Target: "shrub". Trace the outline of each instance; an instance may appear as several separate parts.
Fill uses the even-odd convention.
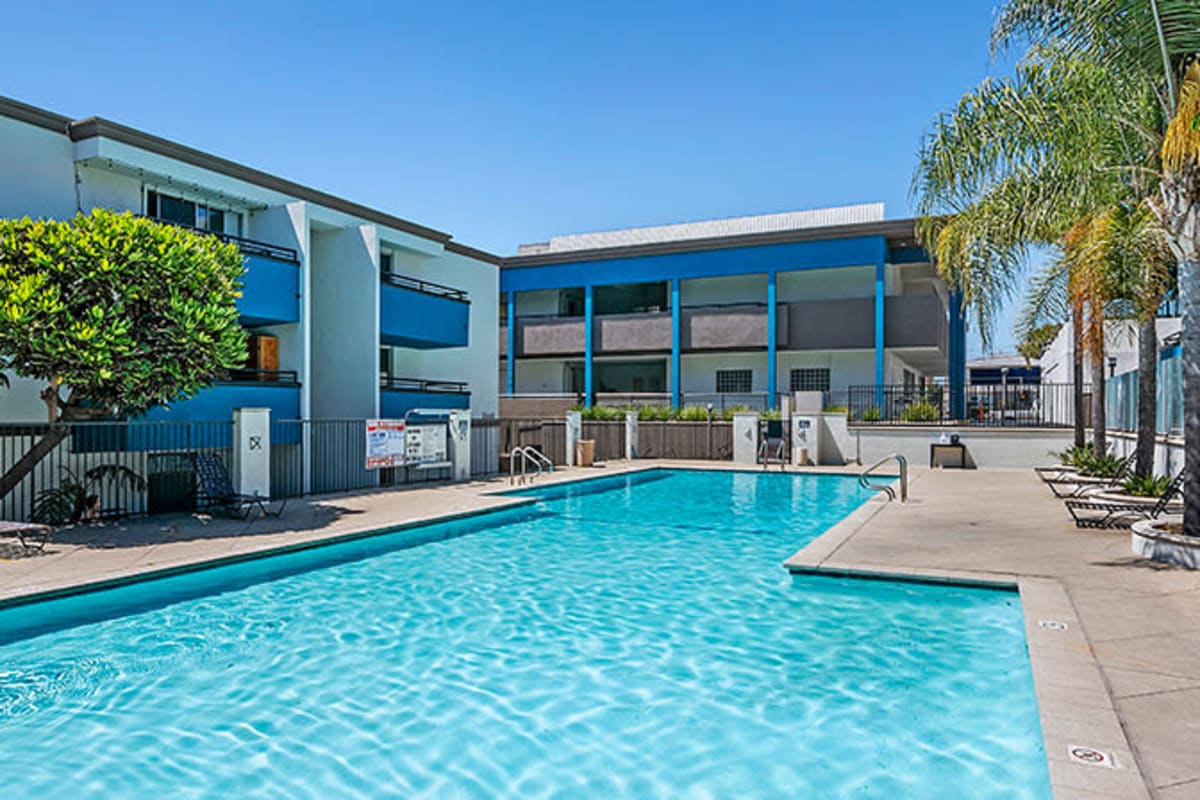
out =
[[[674,418],[680,421],[701,422],[708,421],[709,417],[708,409],[702,407],[692,406],[679,409],[674,413]]]
[[[1081,473],[1087,476],[1102,478],[1111,478],[1116,475],[1122,464],[1122,459],[1114,455],[1104,455],[1082,459],[1078,465]]]
[[[828,404],[823,409],[823,413],[839,414],[843,414],[847,413],[848,409],[846,405],[836,404]]]
[[[940,409],[936,406],[926,401],[920,401],[908,406],[901,411],[899,417],[902,422],[936,422],[940,417]]]
[[[625,409],[617,407],[601,406],[586,407],[576,406],[571,410],[578,411],[581,415],[581,419],[588,421],[606,421],[623,420],[625,415]]]
[[[746,413],[751,411],[750,407],[743,405],[734,405],[723,409],[720,415],[722,419],[727,421],[732,420],[733,416],[738,413]]]
[[[670,419],[672,410],[669,406],[642,406],[637,409],[639,421],[665,421]]]
[[[876,407],[872,406],[863,410],[859,415],[859,419],[864,422],[876,422],[881,420],[882,416],[880,410]]]
[[[1055,454],[1061,461],[1064,465],[1077,467],[1081,466],[1091,459],[1094,453],[1094,446],[1091,442],[1081,446],[1072,446],[1060,453]]]
[[[1139,476],[1135,475],[1125,480],[1122,486],[1125,493],[1141,497],[1161,498],[1166,491],[1171,481],[1168,476]]]
[[[758,416],[760,420],[778,420],[782,419],[781,411],[777,409],[768,409],[759,412]]]

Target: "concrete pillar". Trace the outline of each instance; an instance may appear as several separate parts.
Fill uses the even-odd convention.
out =
[[[735,413],[733,417],[733,464],[756,464],[758,452],[758,415],[754,413]]]
[[[638,428],[638,412],[634,411],[627,411],[625,418],[625,458],[630,460],[638,458],[637,450]]]
[[[679,278],[672,278],[671,283],[671,304],[672,322],[671,335],[672,339],[671,362],[671,404],[673,408],[679,408],[682,404],[681,379],[681,282]]]
[[[515,394],[515,353],[516,331],[516,316],[515,291],[509,291],[507,298],[507,324],[506,393],[510,395]]]
[[[875,400],[877,408],[882,409],[884,402],[885,363],[885,299],[886,295],[885,280],[885,261],[881,258],[876,264],[875,277],[875,306],[874,310],[875,322],[874,342],[875,354]]]
[[[820,450],[821,444],[820,427],[821,419],[818,414],[808,415],[802,415],[796,414],[791,416],[791,449],[792,463],[797,466],[814,465],[820,462]]]
[[[471,478],[471,412],[467,410],[450,410],[448,424],[448,458],[451,463],[451,475],[453,480],[466,481]]]
[[[266,498],[270,498],[270,408],[240,408],[233,411],[233,465],[231,481],[236,492],[247,495],[255,495]]]
[[[581,414],[577,411],[567,411],[565,421],[565,465],[574,467],[576,459],[576,445],[581,437]]]
[[[594,340],[594,286],[588,285],[585,290],[585,407],[592,407],[594,399],[593,370]]]
[[[767,390],[768,394],[766,408],[774,408],[777,400],[777,316],[776,299],[777,295],[776,278],[776,273],[772,271],[768,273],[767,292]]]

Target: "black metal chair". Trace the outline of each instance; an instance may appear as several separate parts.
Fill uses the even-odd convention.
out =
[[[765,470],[770,463],[779,463],[782,470],[786,464],[786,458],[785,454],[786,442],[784,435],[783,423],[781,419],[769,419],[764,421],[761,431],[762,437],[758,454],[759,460]]]
[[[193,459],[197,478],[199,482],[198,503],[208,508],[218,508],[233,517],[247,519],[251,511],[256,508],[265,516],[280,517],[286,505],[286,498],[275,511],[271,511],[268,505],[271,499],[256,494],[252,495],[241,494],[235,491],[223,461],[214,453],[195,453]]]
[[[1133,522],[1145,519],[1155,519],[1164,514],[1174,496],[1180,493],[1184,476],[1182,470],[1171,482],[1157,502],[1153,505],[1102,501],[1102,500],[1066,499],[1067,509],[1079,528],[1099,529],[1128,528]]]
[[[1062,499],[1080,497],[1091,491],[1115,488],[1124,481],[1134,464],[1136,453],[1131,453],[1120,462],[1113,476],[1106,478],[1087,476],[1077,473],[1051,479],[1043,478],[1044,482],[1049,486],[1055,497]]]

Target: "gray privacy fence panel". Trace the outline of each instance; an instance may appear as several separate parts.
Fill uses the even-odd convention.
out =
[[[493,475],[499,471],[500,444],[500,421],[493,418],[472,420],[471,435],[471,476],[482,476]]]
[[[732,423],[727,421],[695,422],[676,421],[664,422],[640,421],[638,425],[638,456],[642,458],[692,459],[724,461],[732,459]]]
[[[507,418],[498,420],[499,455],[502,460],[499,467],[501,471],[508,471],[508,456],[515,448],[530,446],[547,456],[556,465],[565,465],[565,421],[534,418]]]
[[[583,421],[581,427],[581,439],[595,441],[595,452],[594,457],[596,461],[605,461],[625,458],[625,421]]]

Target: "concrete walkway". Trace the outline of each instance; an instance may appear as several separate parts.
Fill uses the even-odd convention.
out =
[[[908,505],[872,503],[788,561],[793,568],[916,574],[1014,582],[1020,585],[1043,726],[1056,797],[1151,797],[1173,800],[1200,798],[1200,573],[1133,557],[1129,531],[1088,531],[1075,529],[1063,506],[1030,470],[947,471],[916,472]],[[1082,766],[1068,758],[1068,745],[1090,745],[1115,755],[1118,769]],[[1046,618],[1069,623],[1066,630],[1042,627],[1038,622]],[[1134,779],[1139,770],[1145,780],[1146,790]]]

